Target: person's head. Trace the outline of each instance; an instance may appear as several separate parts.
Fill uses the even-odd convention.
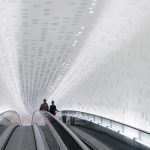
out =
[[[54,101],[51,102],[53,106],[54,102]]]
[[[43,102],[46,103],[46,99],[44,99]]]

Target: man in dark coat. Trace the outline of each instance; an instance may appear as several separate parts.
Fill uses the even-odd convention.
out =
[[[44,98],[43,103],[42,105],[41,103],[40,110],[48,111],[49,110],[48,105],[46,101],[46,99],[45,100]]]
[[[54,101],[52,101],[52,105],[50,107],[50,113],[54,115],[56,115],[56,111],[58,111],[56,108],[55,104],[54,106]]]

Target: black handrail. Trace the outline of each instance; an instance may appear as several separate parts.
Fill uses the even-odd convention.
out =
[[[85,150],[89,150],[89,148],[75,135],[66,125],[53,115],[50,113],[46,111],[44,111],[41,113],[48,115],[50,117],[60,125],[58,126],[61,126],[67,134],[73,138],[74,140],[81,148]]]

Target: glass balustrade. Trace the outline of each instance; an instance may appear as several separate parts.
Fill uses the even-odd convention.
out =
[[[108,128],[113,131],[123,135],[131,139],[136,141],[149,147],[150,147],[150,133],[146,132],[136,128],[130,126],[113,120],[99,116],[83,112],[67,110],[63,110],[65,111],[58,112],[57,115],[58,116],[67,116],[66,120],[67,119],[70,119],[67,117],[74,117],[88,121],[92,122],[101,126]]]
[[[8,126],[12,124],[13,123],[17,123],[21,124],[21,120],[17,112],[12,110],[10,110],[5,112],[4,112],[0,114],[0,125],[7,125]]]

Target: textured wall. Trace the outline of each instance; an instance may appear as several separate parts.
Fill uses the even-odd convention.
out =
[[[27,118],[27,112],[32,112],[37,109],[44,98],[48,98],[48,102],[55,100],[59,110],[66,109],[72,109],[92,113],[113,119],[146,130],[150,131],[150,99],[150,19],[150,0],[63,0],[41,0],[37,1],[33,0],[0,0],[0,111],[14,109],[25,115],[24,118]]]
[[[88,112],[117,120],[138,128],[141,128],[150,131],[150,90],[150,19],[150,2],[146,0],[142,1],[126,1],[121,1],[110,1],[106,4],[103,12],[99,15],[96,23],[90,35],[85,41],[85,43],[82,47],[80,53],[74,62],[53,96],[54,99],[57,99],[57,103],[60,109],[71,109]]]

